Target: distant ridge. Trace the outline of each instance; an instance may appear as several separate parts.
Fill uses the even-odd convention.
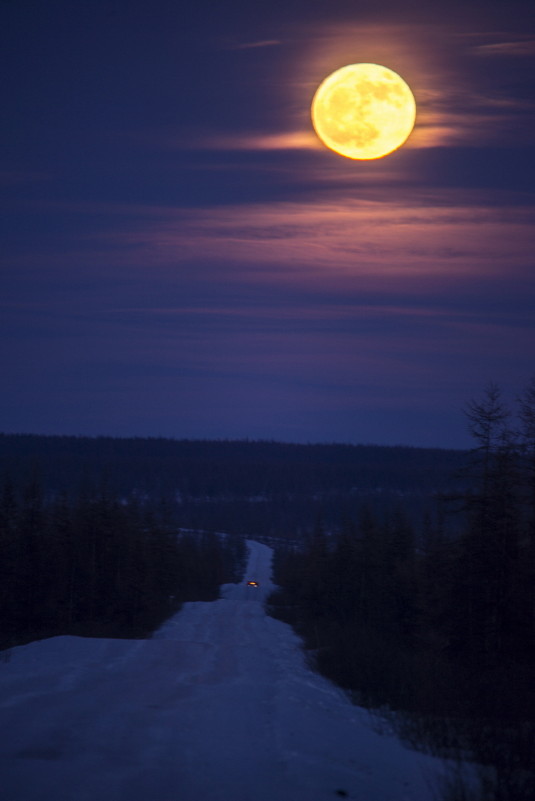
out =
[[[299,444],[260,440],[201,440],[135,437],[131,438],[20,434],[0,434],[0,472],[10,474],[16,482],[25,480],[31,471],[37,470],[45,490],[52,491],[75,489],[82,480],[100,481],[103,475],[116,491],[176,492],[193,497],[227,494],[242,496],[291,492],[306,493],[372,489],[433,491],[452,483],[452,478],[466,463],[467,451],[406,446],[334,444]]]

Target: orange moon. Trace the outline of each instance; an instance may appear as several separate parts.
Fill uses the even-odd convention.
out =
[[[313,126],[320,140],[334,152],[351,159],[368,160],[381,158],[399,148],[408,138],[414,126],[416,117],[416,104],[412,91],[404,80],[395,72],[383,66],[369,63],[347,65],[335,71],[320,84],[313,98],[311,110]]]

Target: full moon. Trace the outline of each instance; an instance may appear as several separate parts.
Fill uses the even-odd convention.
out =
[[[399,148],[408,138],[414,126],[416,114],[416,105],[414,97],[408,85],[397,73],[383,66],[369,63],[347,65],[335,71],[320,84],[313,98],[311,110],[313,126],[320,140],[330,149],[348,158],[364,160],[378,159]]]

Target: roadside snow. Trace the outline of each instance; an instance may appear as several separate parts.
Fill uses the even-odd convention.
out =
[[[306,667],[298,641],[290,627],[265,615],[263,602],[271,589],[271,549],[251,540],[246,580],[258,580],[259,588],[238,584],[224,585],[221,601],[188,604],[149,640],[139,641],[56,637],[13,649],[9,663],[0,664],[1,796],[4,801],[282,801],[324,801],[344,797],[366,801],[432,801],[445,763],[405,748],[395,737],[374,731],[367,712],[350,704],[341,691]]]

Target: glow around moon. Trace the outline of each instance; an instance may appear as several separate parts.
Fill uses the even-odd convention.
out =
[[[320,140],[330,149],[348,158],[366,160],[381,158],[400,147],[408,138],[414,126],[416,115],[416,103],[410,88],[398,74],[383,66],[366,63],[345,66],[332,73],[320,84],[313,98],[311,110],[313,126]]]

